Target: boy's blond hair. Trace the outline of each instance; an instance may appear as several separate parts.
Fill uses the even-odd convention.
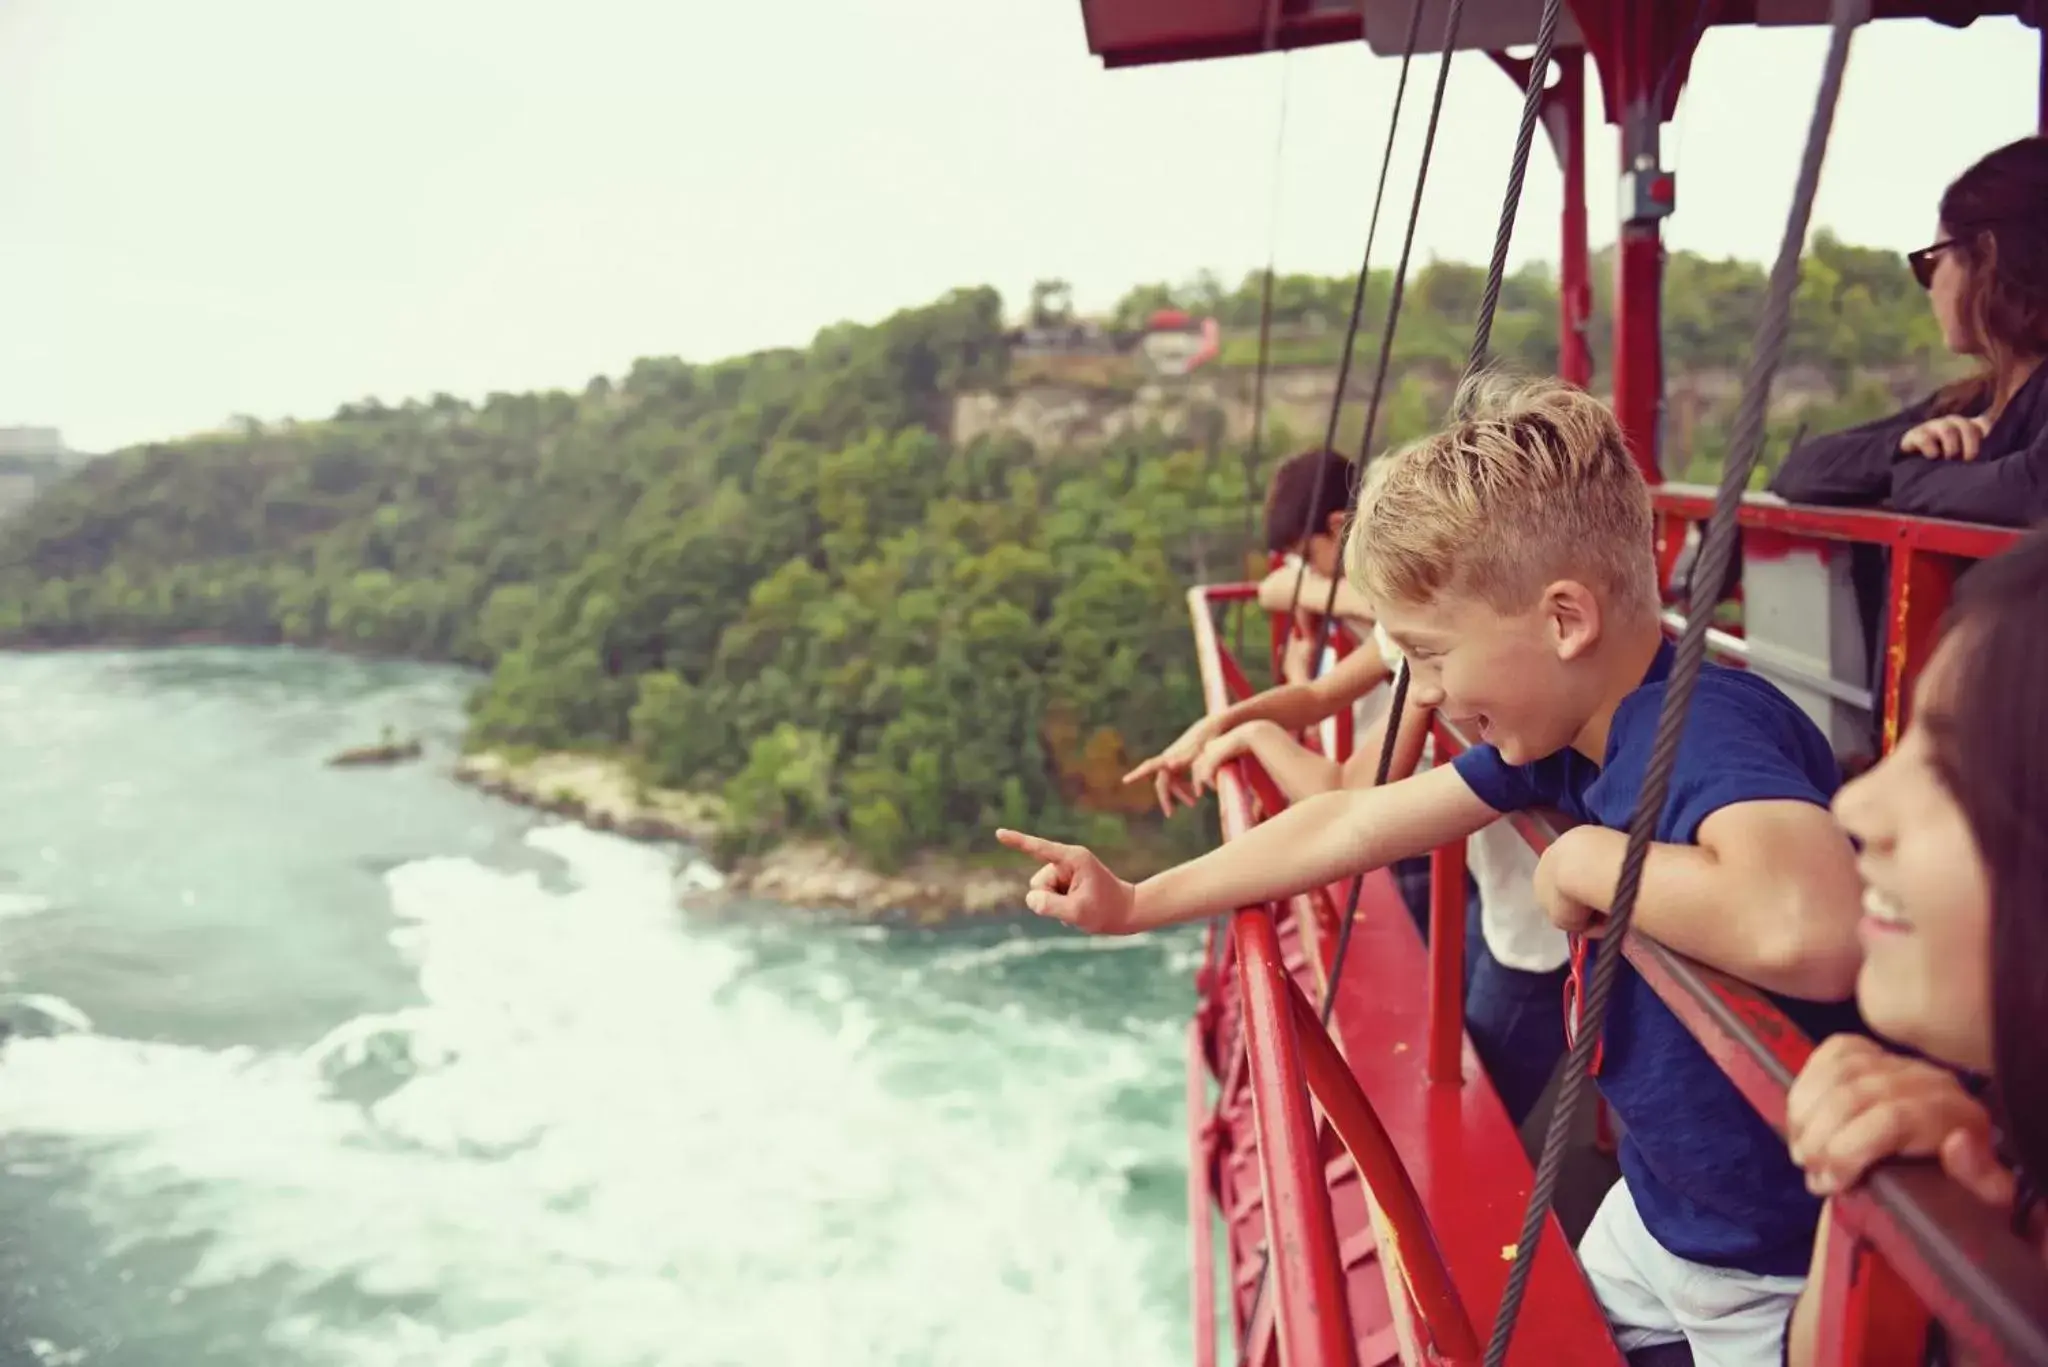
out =
[[[1529,380],[1482,373],[1462,386],[1453,405],[1454,421],[1444,429],[1368,466],[1344,552],[1346,571],[1369,600],[1423,604],[1446,592],[1480,599],[1501,613],[1523,612],[1534,606],[1544,586],[1560,579],[1578,580],[1598,592],[1611,612],[1655,614],[1657,600],[1650,494],[1610,410],[1583,390],[1554,379]]]

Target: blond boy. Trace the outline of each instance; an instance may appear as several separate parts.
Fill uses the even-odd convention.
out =
[[[1084,849],[1003,831],[1003,842],[1043,860],[1027,899],[1033,910],[1096,933],[1132,933],[1279,898],[1468,836],[1509,811],[1547,805],[1581,820],[1537,864],[1536,896],[1560,929],[1597,934],[1614,895],[1628,821],[1643,777],[1673,655],[1660,630],[1648,494],[1609,411],[1581,391],[1551,380],[1514,384],[1490,377],[1460,394],[1461,418],[1442,432],[1376,464],[1362,490],[1344,567],[1410,664],[1414,698],[1436,708],[1478,743],[1455,761],[1381,790],[1340,791],[1309,799],[1206,856],[1131,886]],[[1580,1258],[1625,1350],[1685,1339],[1699,1367],[1773,1367],[1810,1254],[1818,1208],[1780,1142],[1653,992],[1625,966],[1611,1005],[1600,1086],[1626,1127],[1622,1173],[1581,1242]],[[1702,672],[1639,896],[1635,927],[1678,951],[1763,986],[1813,1036],[1852,1027],[1859,889],[1850,848],[1826,812],[1840,775],[1825,740],[1797,708],[1761,678],[1711,666]]]

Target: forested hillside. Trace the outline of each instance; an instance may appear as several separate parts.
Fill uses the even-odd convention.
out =
[[[1190,448],[1150,431],[1091,449],[1038,450],[1011,438],[948,443],[952,398],[1007,384],[1002,300],[977,288],[871,325],[826,328],[809,346],[703,365],[654,358],[571,391],[347,405],[326,420],[264,425],[116,453],[65,482],[0,534],[0,643],[31,646],[194,639],[297,643],[467,662],[493,670],[474,706],[474,738],[483,745],[628,750],[656,784],[724,792],[741,836],[764,841],[795,829],[843,833],[881,865],[921,848],[975,844],[997,820],[1118,844],[1138,798],[1115,784],[1127,760],[1170,738],[1198,707],[1181,597],[1190,579],[1227,572],[1248,549],[1246,453],[1215,438]],[[1820,239],[1809,262],[1792,354],[1834,379],[1837,400],[1810,418],[1844,422],[1884,409],[1901,374],[1930,380],[1943,365],[1924,301],[1895,257]],[[1740,366],[1764,283],[1758,267],[1674,256],[1666,317],[1674,370]],[[1441,375],[1462,360],[1481,278],[1475,268],[1438,262],[1411,282],[1396,375]],[[1288,275],[1275,289],[1283,362],[1333,361],[1350,282]],[[1496,334],[1503,361],[1536,370],[1555,364],[1555,290],[1535,268],[1514,277]],[[1133,290],[1117,310],[1135,317],[1166,300],[1215,312],[1232,332],[1224,362],[1244,363],[1256,331],[1260,278],[1227,292],[1211,282]],[[1389,442],[1415,435],[1431,413],[1411,384],[1380,429]],[[1692,474],[1716,460],[1713,415],[1700,424]],[[1313,434],[1275,433],[1269,456]]]

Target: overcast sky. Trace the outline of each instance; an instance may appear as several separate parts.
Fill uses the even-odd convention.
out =
[[[1397,64],[1356,47],[1108,73],[1088,55],[1076,0],[577,0],[289,0],[0,0],[0,421],[54,424],[85,450],[214,426],[234,414],[319,416],[348,399],[580,385],[648,353],[706,359],[807,338],[840,318],[873,319],[961,284],[995,283],[1014,307],[1036,277],[1067,277],[1085,308],[1105,305],[1130,284],[1213,268],[1232,280],[1276,252],[1281,270],[1355,271]],[[1976,155],[2034,127],[2039,41],[2012,21],[1984,21],[1962,32],[1914,22],[1879,24],[1859,38],[1816,220],[1855,241],[1908,250],[1930,238],[1939,189]],[[1707,38],[1665,152],[1681,174],[1673,245],[1762,259],[1776,246],[1825,40],[1820,30],[1718,29]],[[1482,57],[1456,61],[1419,241],[1425,253],[1482,261],[1492,234],[1520,93]],[[1547,152],[1532,176],[1515,259],[1554,257],[1558,196]],[[1612,238],[1614,140],[1595,127],[1589,189],[1595,243]],[[1432,66],[1419,69],[1397,195],[1405,208]],[[1274,156],[1286,88],[1285,153]]]

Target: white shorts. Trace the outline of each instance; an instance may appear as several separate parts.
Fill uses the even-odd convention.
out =
[[[1691,1262],[1666,1251],[1643,1225],[1625,1181],[1617,1181],[1608,1192],[1578,1247],[1580,1262],[1623,1352],[1683,1340],[1690,1347],[1695,1367],[1780,1367],[1787,1321],[1806,1278],[1766,1276]]]

